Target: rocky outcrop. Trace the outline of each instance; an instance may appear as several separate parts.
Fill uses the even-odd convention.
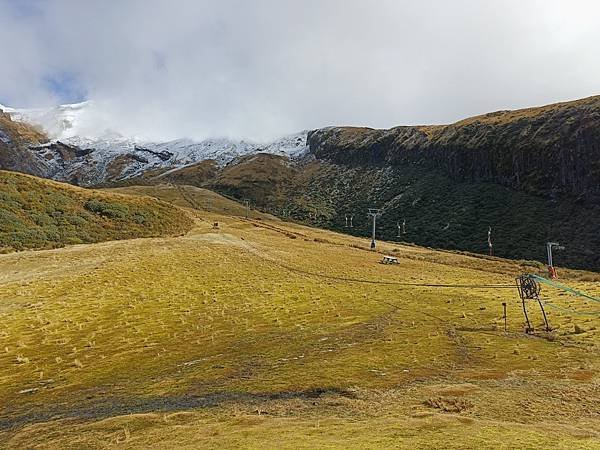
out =
[[[82,158],[92,153],[94,149],[84,149],[57,141],[55,142],[37,146],[33,145],[29,147],[32,150],[42,154],[47,159],[51,159],[51,154],[53,160],[55,155],[64,162],[69,162],[78,158]]]
[[[600,95],[581,100],[515,111],[501,111],[471,118],[447,126],[427,126],[399,127],[387,130],[341,127],[326,128],[309,133],[308,142],[311,151],[317,158],[348,166],[403,166],[416,165],[439,170],[457,181],[490,181],[529,193],[550,198],[565,196],[596,202],[600,199]]]
[[[44,161],[38,158],[33,148],[49,141],[45,134],[33,126],[13,121],[9,115],[0,110],[0,169],[18,171],[32,174],[40,176],[48,176],[46,165]]]
[[[135,146],[134,149],[139,152],[146,153],[147,153],[156,157],[163,161],[167,161],[172,158],[174,154],[168,151],[154,151],[144,147],[139,146]]]

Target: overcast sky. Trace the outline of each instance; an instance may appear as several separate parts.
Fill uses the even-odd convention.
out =
[[[0,103],[17,107],[41,106],[92,99],[117,131],[154,138],[241,137],[262,140],[301,130],[333,125],[359,125],[387,127],[403,124],[448,123],[467,116],[502,109],[530,106],[600,94],[600,2],[593,0],[412,0],[95,0],[0,0]]]

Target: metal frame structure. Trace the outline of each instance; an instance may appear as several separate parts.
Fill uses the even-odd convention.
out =
[[[546,243],[548,262],[548,272],[551,279],[555,279],[557,278],[556,271],[554,268],[553,264],[553,260],[552,249],[555,248],[558,250],[563,250],[566,248],[565,247],[556,242],[548,242]]]
[[[375,241],[376,231],[376,219],[382,215],[381,209],[371,208],[369,208],[368,213],[368,217],[369,215],[372,219],[372,234],[371,249],[375,251],[376,245]]]
[[[550,326],[542,303],[539,297],[541,286],[530,274],[524,274],[516,278],[516,283],[520,298],[521,298],[523,311],[527,324],[526,333],[532,333],[535,331],[529,319],[526,303],[527,300],[534,300],[538,302],[544,319],[546,332],[552,330]]]
[[[353,215],[351,215],[345,214],[345,227],[348,228],[353,228]],[[348,220],[350,221],[348,225]]]

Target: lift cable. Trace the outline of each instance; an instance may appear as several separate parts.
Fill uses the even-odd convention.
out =
[[[300,273],[306,275],[346,282],[387,285],[393,285],[411,287],[423,287],[446,288],[459,288],[482,289],[513,289],[516,287],[512,284],[448,284],[426,283],[416,283],[393,281],[382,281],[366,279],[346,277],[331,275],[308,271],[294,267],[288,265],[263,256],[261,254],[262,258],[289,271]]]
[[[535,280],[540,283],[544,283],[545,284],[572,294],[579,297],[585,298],[592,301],[600,303],[600,298],[595,297],[572,288],[556,282],[534,274],[528,275]]]
[[[600,316],[600,311],[590,312],[582,312],[573,310],[573,309],[561,307],[552,303],[545,301],[542,300],[543,305],[551,308],[556,310],[571,314],[581,316]]]

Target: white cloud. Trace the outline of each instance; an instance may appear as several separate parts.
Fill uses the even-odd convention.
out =
[[[73,76],[119,132],[157,138],[226,136],[264,139],[303,129],[340,124],[386,127],[403,124],[447,122],[491,110],[527,106],[599,94],[600,5],[594,1],[483,1],[473,0],[438,1],[272,0],[203,0],[191,1],[135,0],[91,2],[74,0],[33,2],[34,7],[23,11],[22,2],[0,0],[0,41],[4,50],[0,58],[0,101],[16,106],[45,105],[59,100],[42,80],[62,72]]]

